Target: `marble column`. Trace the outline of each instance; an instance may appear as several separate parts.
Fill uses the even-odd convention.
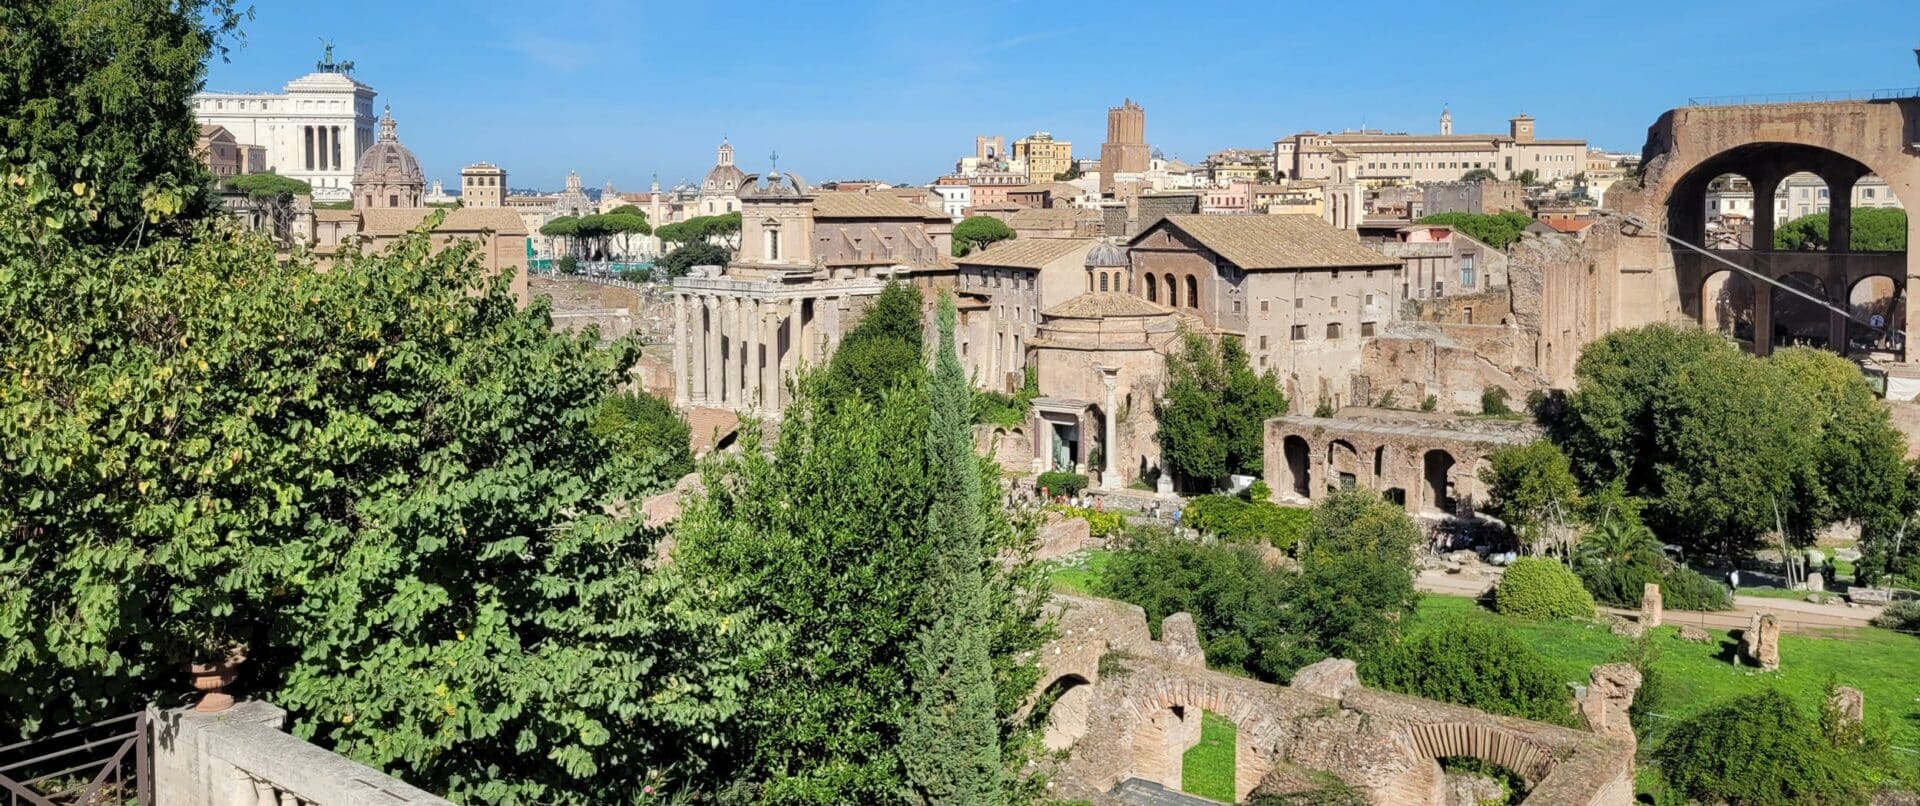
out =
[[[674,308],[673,352],[673,366],[675,390],[674,401],[677,405],[684,407],[690,400],[690,352],[688,342],[688,302],[685,294],[675,294],[673,298]]]
[[[778,354],[769,356],[773,378],[771,385],[776,391],[776,408],[784,408],[786,401],[784,381],[798,369],[803,342],[801,337],[803,308],[800,300],[782,300],[778,305],[771,338]]]
[[[764,342],[758,326],[759,312],[763,305],[759,300],[743,299],[741,303],[739,337],[742,347],[742,393],[740,397],[740,405],[743,410],[759,406],[761,393],[759,367],[760,351]]]
[[[730,296],[725,299],[726,310],[722,319],[729,332],[727,360],[724,382],[726,392],[725,397],[729,407],[737,410],[742,408],[743,376],[744,355],[742,333],[742,302],[740,298]]]
[[[1118,449],[1117,414],[1117,377],[1118,367],[1099,367],[1106,392],[1104,411],[1105,419],[1105,429],[1102,440],[1102,458],[1101,485],[1102,489],[1117,490],[1123,486],[1120,474],[1116,470],[1116,454]]]
[[[763,409],[770,413],[778,411],[784,406],[784,374],[782,370],[780,347],[780,313],[787,303],[783,302],[772,302],[765,306],[757,323],[766,345],[766,362],[761,369],[761,376]]]
[[[725,374],[721,351],[722,306],[718,296],[708,295],[704,304],[707,314],[705,347],[701,368],[702,385],[705,393],[705,402],[711,405],[720,405],[722,398],[722,382]]]

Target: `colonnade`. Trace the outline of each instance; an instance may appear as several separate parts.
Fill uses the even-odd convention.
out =
[[[344,162],[343,151],[345,147],[341,141],[343,126],[306,125],[302,127],[305,162],[305,169],[310,170],[341,170]]]
[[[693,290],[674,294],[674,353],[675,401],[679,405],[779,412],[789,400],[784,379],[802,364],[820,366],[838,346],[847,300],[842,296],[770,296]]]

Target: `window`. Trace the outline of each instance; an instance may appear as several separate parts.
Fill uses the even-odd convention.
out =
[[[1176,282],[1174,277],[1171,273],[1163,274],[1166,293],[1168,298],[1166,304],[1170,307],[1178,307],[1178,298]],[[1171,241],[1170,234],[1167,239]]]
[[[1186,295],[1189,308],[1198,308],[1198,293],[1197,280],[1194,276],[1190,275],[1186,277]]]
[[[1259,341],[1259,348],[1263,350],[1268,349],[1268,336],[1262,334]]]
[[[1373,337],[1375,334],[1375,323],[1371,322],[1362,322],[1360,332],[1362,337]]]
[[[1871,199],[1875,198],[1876,189],[1866,188],[1861,191],[1863,199]]]
[[[1475,256],[1471,254],[1461,256],[1460,265],[1461,285],[1468,288],[1475,287],[1477,278]]]
[[[1149,273],[1145,275],[1145,285],[1146,299],[1151,302],[1157,302],[1157,281],[1155,276]]]
[[[1104,292],[1109,291],[1108,275],[1103,272],[1099,274],[1099,291]]]
[[[1303,308],[1304,298],[1295,298],[1293,301],[1293,307],[1297,310]]]
[[[1262,300],[1260,304],[1260,311],[1264,314],[1269,312],[1269,300]]]
[[[1234,300],[1232,306],[1233,313],[1237,314],[1241,312],[1242,308],[1242,303],[1238,300]]]
[[[1294,325],[1291,329],[1291,340],[1296,341],[1302,341],[1306,340],[1306,325]]]
[[[1364,304],[1369,306],[1374,304],[1374,294],[1367,294],[1364,298]]]
[[[1326,335],[1328,339],[1339,339],[1341,336],[1341,324],[1337,322],[1331,322],[1326,325]]]

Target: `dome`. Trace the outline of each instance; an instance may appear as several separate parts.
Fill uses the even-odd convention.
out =
[[[377,141],[360,155],[356,163],[355,181],[377,181],[389,183],[400,183],[413,182],[424,184],[424,175],[413,153],[396,139],[396,124],[388,108],[380,121],[380,131]]]
[[[1118,244],[1116,240],[1109,238],[1100,238],[1096,244],[1088,253],[1085,263],[1086,268],[1105,268],[1126,267],[1130,265],[1126,250]]]
[[[732,146],[724,139],[717,151],[716,164],[706,176],[701,185],[701,191],[706,194],[715,195],[733,195],[743,186],[745,178],[744,172],[734,165]]]

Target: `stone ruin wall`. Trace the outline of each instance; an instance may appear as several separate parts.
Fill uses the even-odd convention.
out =
[[[1055,796],[1109,802],[1109,793],[1122,781],[1137,778],[1180,789],[1180,757],[1197,742],[1201,712],[1218,713],[1236,725],[1235,795],[1240,800],[1256,792],[1293,793],[1320,774],[1331,774],[1379,804],[1445,804],[1449,785],[1436,760],[1447,755],[1476,755],[1511,769],[1533,785],[1527,803],[1622,805],[1632,803],[1632,744],[1617,737],[1632,691],[1622,672],[1595,670],[1594,700],[1579,707],[1596,719],[1595,732],[1578,731],[1361,687],[1350,661],[1328,660],[1300,671],[1292,688],[1206,671],[1189,618],[1168,617],[1161,641],[1151,640],[1143,610],[1133,605],[1085,597],[1057,596],[1048,608],[1061,637],[1041,651],[1042,690],[1064,688],[1048,713],[1044,739],[1049,749],[1071,749],[1053,777]]]

